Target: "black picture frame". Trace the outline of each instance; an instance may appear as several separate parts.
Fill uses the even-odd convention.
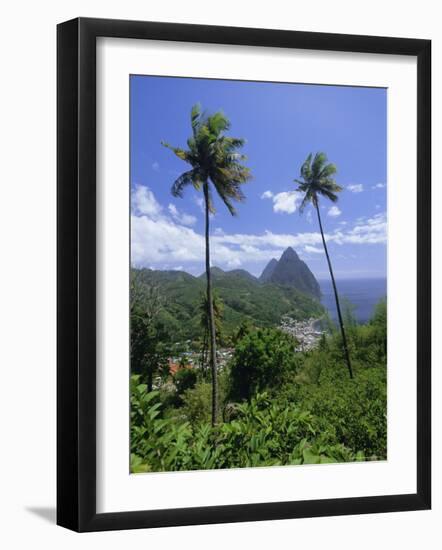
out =
[[[365,36],[148,22],[79,18],[58,25],[57,128],[58,231],[57,296],[58,335],[57,340],[57,524],[79,532],[232,522],[418,510],[430,509],[431,503],[431,315],[430,311],[431,265],[430,253],[431,245],[431,40]],[[286,48],[415,56],[417,60],[417,221],[417,395],[417,493],[366,497],[234,505],[108,513],[96,513],[96,240],[96,37],[108,37]]]

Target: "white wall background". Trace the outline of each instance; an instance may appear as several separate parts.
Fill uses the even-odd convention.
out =
[[[9,549],[31,546],[54,548],[95,548],[97,544],[108,549],[127,547],[215,549],[250,547],[358,548],[365,549],[396,547],[403,549],[421,547],[441,540],[442,503],[441,484],[442,444],[440,387],[442,379],[439,367],[441,356],[441,288],[434,283],[433,438],[433,511],[364,516],[312,519],[77,535],[55,526],[55,200],[55,24],[74,17],[83,16],[260,27],[315,31],[429,38],[433,39],[433,143],[434,281],[442,279],[440,235],[442,231],[440,211],[442,170],[437,154],[442,148],[441,102],[442,92],[442,37],[440,33],[441,9],[438,0],[373,1],[361,3],[350,0],[317,0],[297,3],[274,0],[270,3],[195,0],[148,3],[131,0],[76,0],[32,2],[28,0],[5,4],[2,8],[0,114],[0,128],[2,159],[0,163],[0,248],[2,263],[0,274],[0,433],[2,451],[0,457],[0,544]]]

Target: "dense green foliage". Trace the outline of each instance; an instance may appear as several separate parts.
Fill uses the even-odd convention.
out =
[[[212,275],[217,293],[224,305],[223,318],[223,336],[228,337],[234,333],[243,321],[250,320],[255,326],[268,327],[278,325],[282,316],[287,314],[299,319],[322,316],[324,309],[318,301],[303,294],[294,288],[262,283],[246,272],[239,270],[224,272],[219,269],[212,269]],[[194,277],[188,273],[177,271],[156,271],[147,269],[133,271],[139,274],[140,281],[146,286],[158,286],[163,296],[163,306],[158,316],[172,342],[201,337],[201,319],[200,310],[195,304],[199,304],[205,291],[205,277]]]
[[[167,368],[168,360],[168,336],[158,314],[162,306],[162,297],[156,285],[142,285],[140,272],[132,271],[131,276],[130,298],[131,352],[131,371],[142,375],[148,384],[148,389],[152,390],[154,375],[165,377],[169,373]]]
[[[332,439],[328,433],[321,433],[322,426],[313,415],[294,406],[283,406],[269,399],[266,394],[257,394],[250,402],[238,405],[235,419],[212,428],[209,423],[193,424],[188,421],[178,423],[175,418],[160,418],[160,403],[156,392],[146,392],[146,386],[137,384],[137,379],[133,377],[132,402],[132,472],[204,469],[336,462],[364,459],[362,453],[354,453],[348,448]]]
[[[347,375],[339,333],[333,333],[322,339],[316,349],[303,353],[293,351],[294,342],[280,331],[249,328],[243,331],[228,367],[220,373],[219,411],[224,421],[214,427],[210,427],[210,382],[200,379],[194,386],[184,389],[149,391],[138,374],[131,377],[131,467],[133,472],[184,470],[333,462],[386,459],[387,448],[386,415],[386,307],[383,301],[370,322],[365,325],[350,324],[348,336],[353,358],[355,377],[351,380]],[[252,389],[239,397],[237,391],[238,373],[242,369]],[[169,398],[181,392],[179,402]]]
[[[290,375],[294,376],[296,372],[297,359],[295,351],[297,343],[292,337],[275,329],[258,329],[247,334],[237,343],[230,367],[231,391],[231,397],[236,400],[250,399],[254,395],[269,388],[280,387],[284,379]]]
[[[186,391],[194,387],[197,382],[197,374],[195,370],[191,369],[183,368],[176,373],[174,377],[174,382],[176,389],[177,394],[180,396]]]

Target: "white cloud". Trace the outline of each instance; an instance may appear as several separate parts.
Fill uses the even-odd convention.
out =
[[[193,225],[196,223],[197,219],[196,217],[192,215],[186,214],[184,212],[180,212],[174,204],[169,204],[168,206],[168,210],[171,215],[175,221],[184,225],[189,226]]]
[[[160,166],[158,162],[156,161],[155,160],[152,164],[152,169],[157,172],[159,172],[160,168]]]
[[[230,257],[226,262],[226,266],[229,268],[237,268],[241,266],[242,264],[242,258],[236,257]]]
[[[182,223],[180,219],[173,215],[174,209],[163,211],[150,190],[143,186],[137,186],[132,195],[131,241],[132,255],[132,263],[137,266],[147,266],[158,269],[166,265],[183,267],[186,271],[197,273],[203,269],[204,257],[204,236]],[[322,241],[319,231],[292,234],[276,233],[265,231],[260,234],[247,234],[239,233],[227,234],[218,226],[211,235],[212,265],[217,265],[223,268],[234,268],[244,264],[260,266],[271,258],[280,256],[285,249],[289,246],[313,256],[322,252]],[[368,245],[385,244],[387,239],[386,213],[379,213],[370,218],[361,218],[347,227],[341,226],[337,230],[325,234],[326,241],[338,245],[353,244]]]
[[[131,195],[131,202],[132,212],[136,214],[144,214],[154,218],[158,217],[161,213],[162,209],[161,205],[157,202],[154,195],[150,189],[146,186],[140,185],[136,185]]]
[[[295,191],[283,192],[278,193],[274,194],[270,191],[266,191],[261,195],[261,199],[271,199],[273,203],[273,211],[276,213],[286,213],[291,214],[296,211],[298,206],[301,201],[301,195]]]
[[[332,206],[328,211],[327,215],[331,217],[336,217],[340,216],[342,212],[341,211],[337,206]]]
[[[204,200],[203,198],[196,195],[194,195],[193,199],[195,203],[199,208],[202,213],[205,213],[205,207]]]
[[[277,194],[273,198],[273,208],[274,212],[279,212],[286,213],[290,214],[295,212],[301,200],[300,194],[293,192],[282,192]]]
[[[386,184],[384,183],[378,183],[374,185],[373,184],[372,189],[385,188],[386,186]]]
[[[260,234],[231,234],[215,235],[211,238],[213,242],[229,246],[234,250],[238,248],[246,252],[258,254],[262,249],[271,250],[275,250],[275,254],[279,251],[282,253],[288,246],[297,247],[302,247],[305,245],[314,245],[322,243],[321,237],[319,232],[313,232],[293,234],[277,234],[267,230]]]
[[[383,244],[387,242],[387,222],[385,213],[379,213],[372,217],[360,219],[353,227],[345,233],[338,231],[334,233],[330,236],[330,240],[339,244]]]
[[[313,246],[307,245],[304,247],[304,251],[308,253],[321,254],[325,253],[323,252],[325,251],[321,248],[317,248]]]
[[[363,184],[349,184],[351,185],[347,185],[347,189],[353,193],[359,193],[363,192]]]
[[[312,214],[311,210],[308,210],[306,215],[306,219],[309,224],[311,224],[313,221]]]
[[[204,249],[204,242],[203,237],[195,233],[193,229],[174,223],[171,219],[164,217],[155,220],[146,215],[141,216],[131,216],[131,242],[132,262],[136,265],[157,265],[161,263],[175,262],[179,263],[197,261],[201,260]]]

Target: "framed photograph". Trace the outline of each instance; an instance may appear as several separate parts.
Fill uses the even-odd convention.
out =
[[[58,524],[78,532],[429,509],[431,505],[430,389],[430,213],[431,209],[430,40],[79,18],[58,25]]]

